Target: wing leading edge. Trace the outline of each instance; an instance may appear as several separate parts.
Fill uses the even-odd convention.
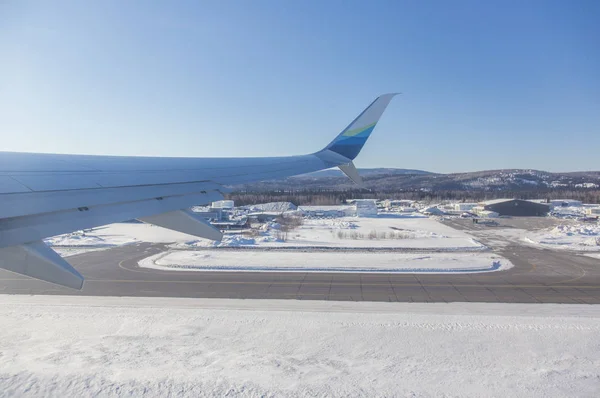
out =
[[[227,190],[226,185],[280,178],[338,167],[355,182],[362,183],[352,161],[359,153],[389,103],[395,94],[386,94],[377,98],[345,129],[325,148],[312,154],[296,156],[260,158],[160,158],[41,154],[0,152],[0,267],[24,275],[80,290],[84,278],[71,266],[41,240],[48,237],[134,218],[149,223],[193,235],[219,241],[223,235],[204,220],[197,217],[186,208],[222,199]]]

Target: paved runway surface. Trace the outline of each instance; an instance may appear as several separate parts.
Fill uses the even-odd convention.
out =
[[[503,272],[471,274],[431,274],[421,275],[399,274],[382,275],[365,274],[314,273],[220,272],[172,272],[137,268],[137,261],[147,256],[164,251],[164,245],[152,244],[138,244],[73,256],[68,259],[86,278],[83,290],[78,292],[0,270],[0,293],[19,294],[53,294],[119,296],[192,297],[274,299],[291,299],[422,302],[510,302],[581,303],[600,304],[600,260],[570,253],[538,249],[509,242],[497,246],[498,237],[488,243],[494,252],[507,258],[514,264],[514,268]],[[454,228],[474,230],[487,227],[460,220],[448,221]],[[531,223],[544,223],[543,219]]]

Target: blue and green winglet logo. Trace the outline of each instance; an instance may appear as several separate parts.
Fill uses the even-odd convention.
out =
[[[362,148],[375,127],[376,122],[363,127],[358,128],[346,131],[341,134],[329,145],[327,149],[331,150],[349,159],[354,159],[358,154]]]

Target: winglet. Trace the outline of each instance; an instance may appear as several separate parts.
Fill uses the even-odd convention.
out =
[[[328,145],[324,150],[330,150],[352,161],[359,153],[378,122],[381,116],[392,99],[397,93],[383,94],[377,98]]]

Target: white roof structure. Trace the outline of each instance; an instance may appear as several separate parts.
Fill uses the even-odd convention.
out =
[[[285,202],[271,202],[253,205],[245,206],[243,207],[252,211],[275,212],[284,212],[298,209],[297,206],[291,202]]]

